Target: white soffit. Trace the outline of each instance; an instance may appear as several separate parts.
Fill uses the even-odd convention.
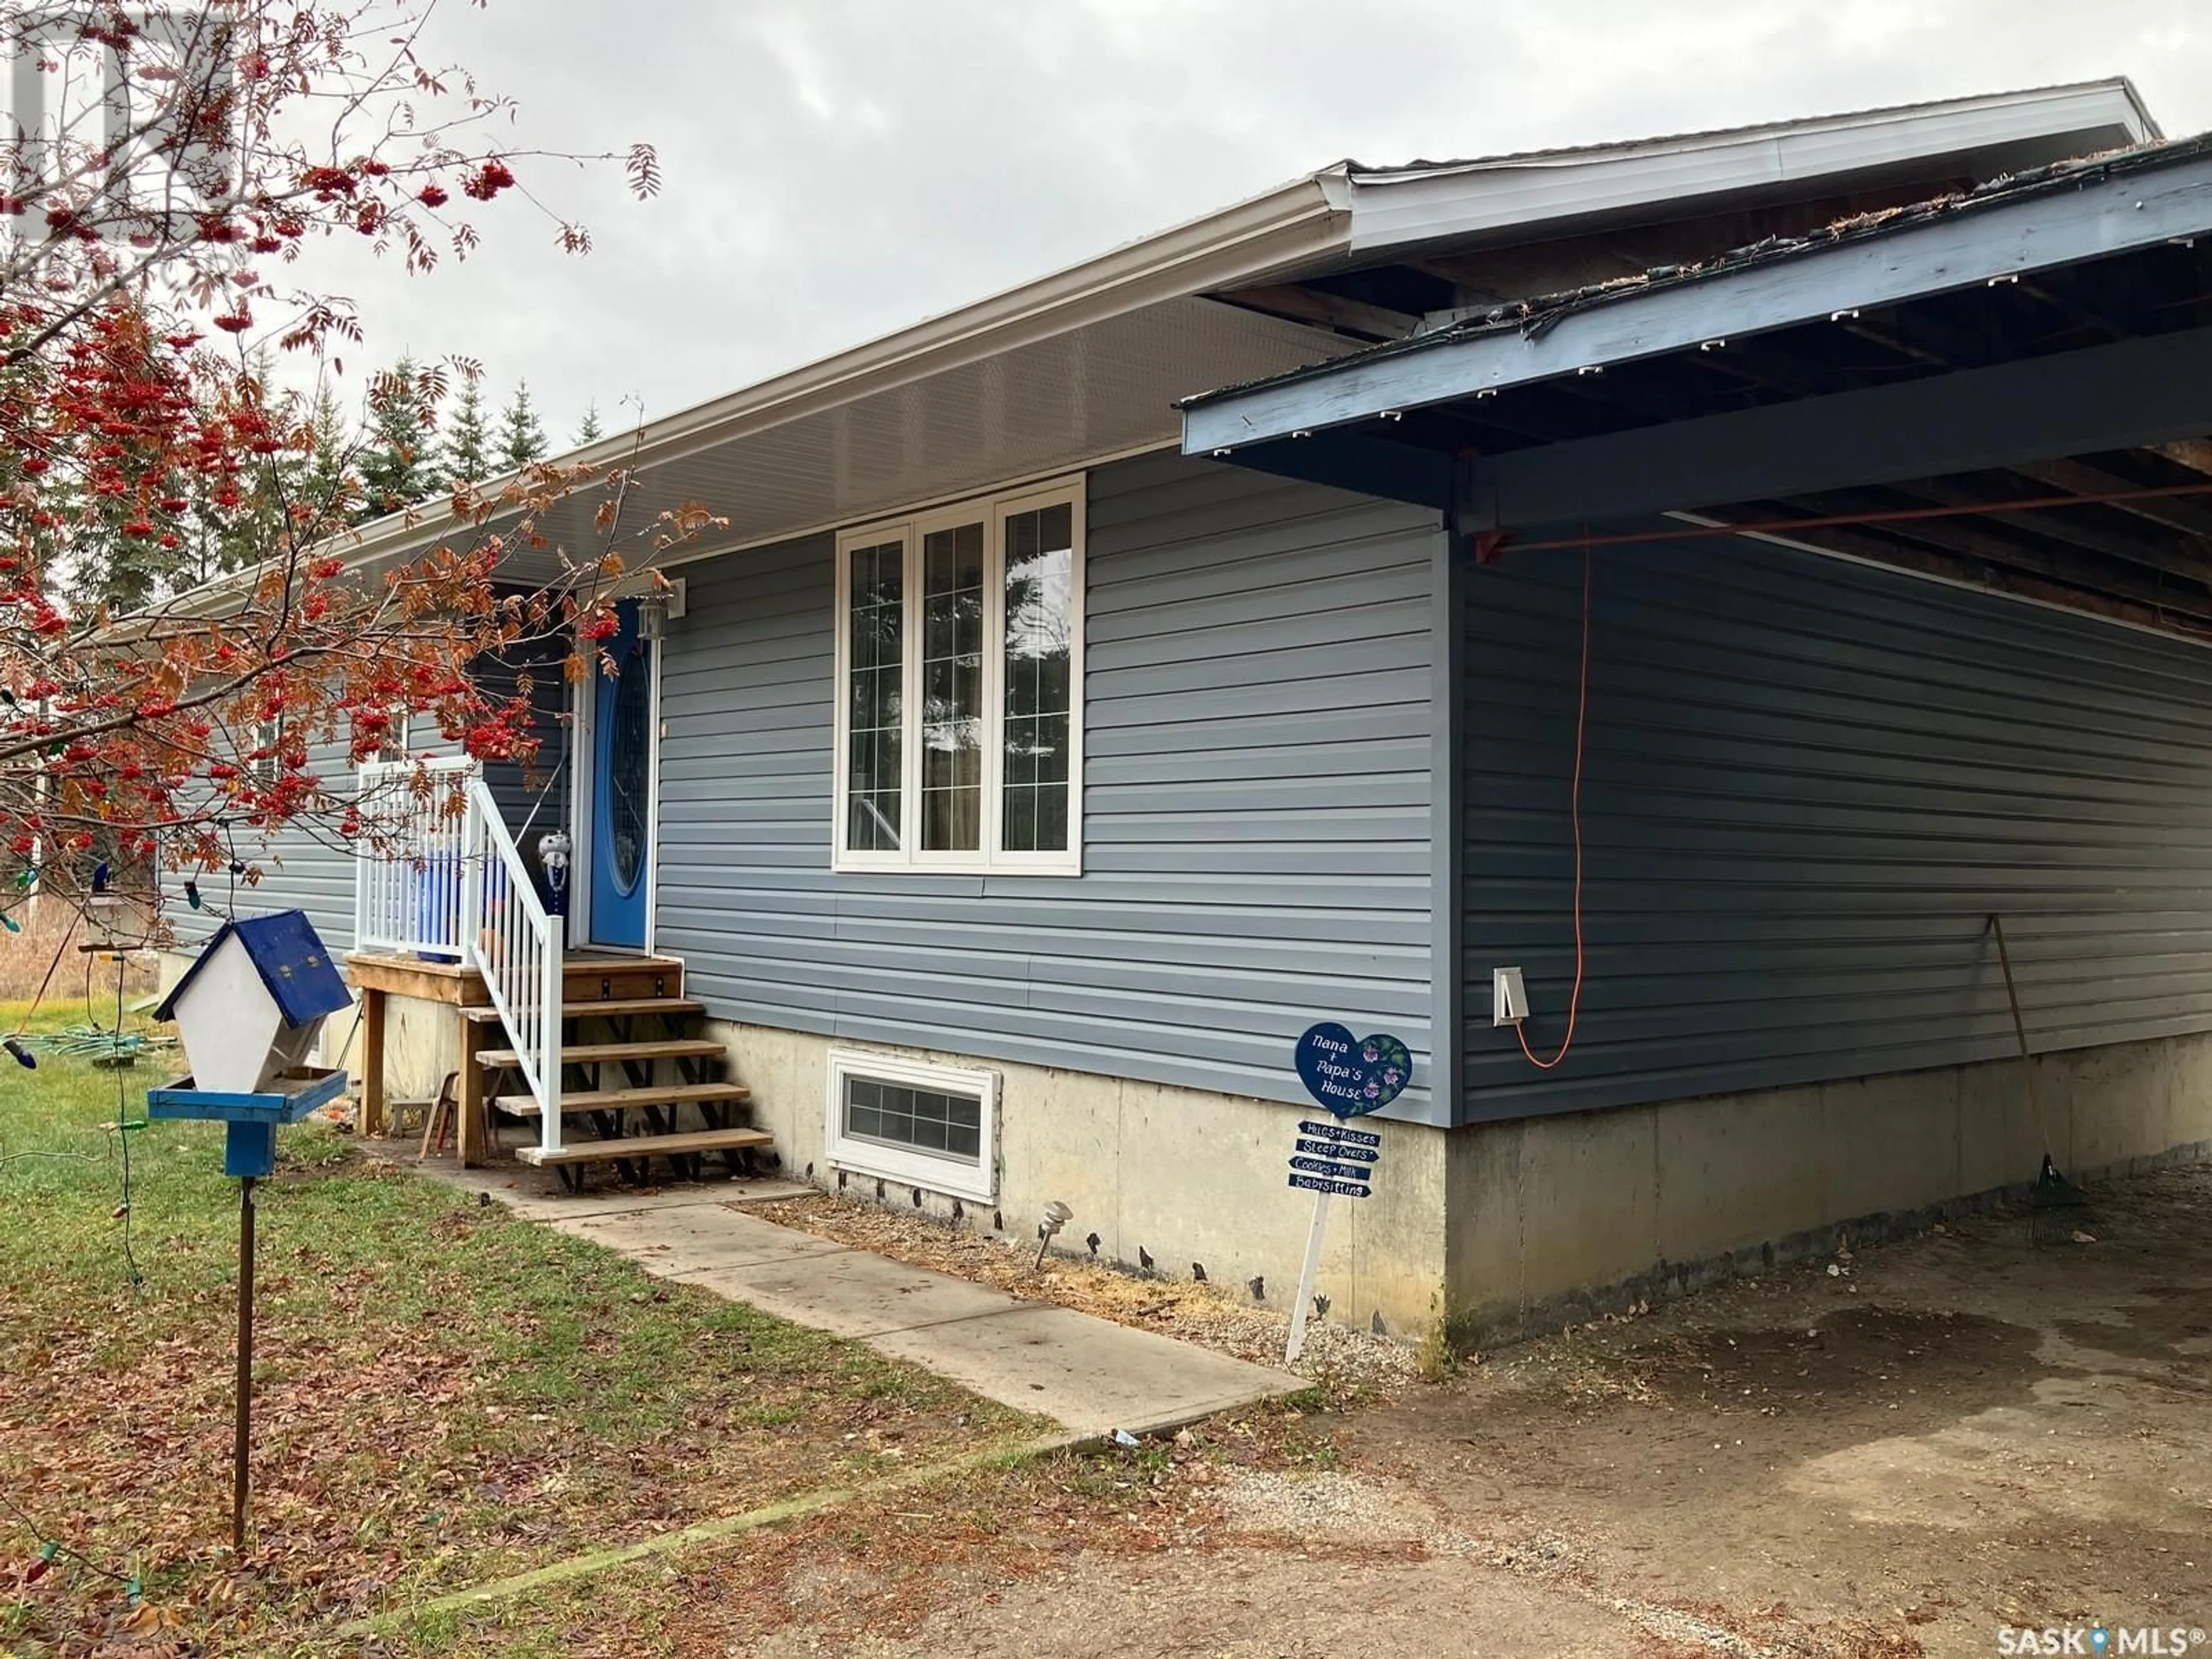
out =
[[[1010,481],[1076,470],[1100,458],[1176,444],[1182,427],[1176,402],[1199,388],[1267,377],[1340,355],[1356,342],[1204,298],[1182,297],[1126,313],[813,411],[641,470],[625,503],[623,522],[635,527],[681,501],[696,501],[729,521],[728,527],[672,551],[671,562],[862,521],[913,504],[981,493]],[[585,490],[540,524],[555,548],[514,556],[507,568],[518,580],[541,580],[562,550],[576,559],[591,557],[599,491]]]
[[[2154,140],[2159,130],[2128,81],[2114,80],[1628,143],[1352,173],[1352,252],[1370,253],[1409,243],[1559,233],[1577,223],[1663,204],[1744,196],[1832,179],[1837,183],[1979,156],[2012,170]]]

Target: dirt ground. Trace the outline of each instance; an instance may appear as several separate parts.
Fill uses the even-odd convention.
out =
[[[2093,1191],[2094,1211],[2036,1240],[2028,1215],[1982,1218],[1901,1243],[1742,1282],[1635,1319],[1586,1328],[1468,1366],[1453,1381],[1330,1419],[1334,1458],[1309,1468],[1231,1470],[1208,1495],[1214,1531],[1140,1557],[1073,1548],[1058,1565],[1012,1580],[947,1561],[929,1613],[879,1648],[833,1642],[836,1651],[991,1656],[1201,1656],[1227,1659],[1362,1654],[1815,1655],[1860,1659],[1998,1653],[2001,1626],[2161,1628],[2169,1654],[2198,1645],[2212,1608],[2212,1170],[2166,1172]],[[823,1651],[822,1626],[801,1615],[753,1652]]]

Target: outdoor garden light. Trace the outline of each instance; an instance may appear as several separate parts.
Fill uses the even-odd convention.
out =
[[[1073,1217],[1073,1210],[1062,1201],[1053,1200],[1046,1206],[1038,1225],[1040,1245],[1036,1265],[1041,1268],[1050,1241]]]

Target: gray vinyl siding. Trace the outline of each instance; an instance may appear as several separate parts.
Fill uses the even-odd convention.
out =
[[[689,566],[688,616],[672,624],[664,665],[657,946],[686,959],[688,984],[717,1018],[1279,1099],[1300,1097],[1289,1059],[1295,1036],[1316,1018],[1395,1031],[1426,1056],[1430,962],[1430,514],[1201,463],[1162,456],[1116,465],[1089,477],[1086,612],[1085,866],[1081,878],[833,873],[830,866],[833,761],[834,540],[827,536]],[[1401,1105],[1416,1115],[1430,1103],[1417,1089]]]
[[[206,941],[226,913],[245,918],[296,908],[305,910],[319,936],[334,952],[352,948],[355,921],[355,862],[351,852],[336,844],[335,830],[318,836],[294,824],[266,840],[242,827],[234,832],[238,860],[261,871],[258,883],[250,885],[221,870],[192,875],[203,895],[203,909],[191,910],[184,892],[185,874],[171,872],[163,877],[164,917],[170,926],[175,948],[190,951]],[[309,766],[319,777],[337,781],[348,793],[353,786],[346,743],[334,740],[312,748]]]
[[[2050,1050],[2212,1029],[2212,653],[2175,641],[1790,550],[1746,543],[1699,542],[1598,549],[1584,802],[1586,982],[1572,1053],[1554,1073],[1539,1073],[1490,1022],[1492,968],[1516,963],[1528,970],[1533,1047],[1547,1058],[1562,1035],[1572,971],[1571,786],[1582,565],[1577,552],[1513,553],[1471,574],[1466,609],[1464,1115],[1485,1119],[1779,1086],[2004,1057],[2015,1048],[1988,914],[2002,913],[2034,1047]]]

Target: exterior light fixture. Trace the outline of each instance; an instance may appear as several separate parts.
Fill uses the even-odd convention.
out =
[[[652,591],[641,595],[636,600],[638,635],[643,640],[655,641],[663,639],[670,613],[670,599],[665,591]]]
[[[1037,1232],[1040,1242],[1036,1267],[1041,1268],[1051,1240],[1072,1218],[1074,1211],[1064,1202],[1054,1200],[1046,1206],[1038,1224]]]

